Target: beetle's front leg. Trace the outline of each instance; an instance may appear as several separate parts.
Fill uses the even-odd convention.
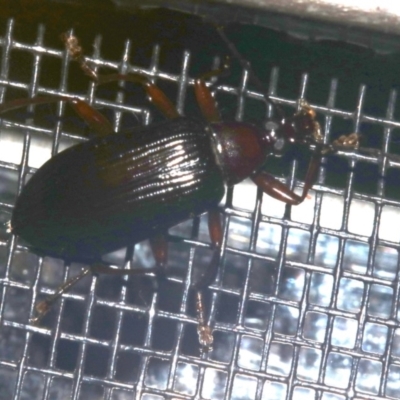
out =
[[[303,192],[300,196],[280,181],[268,173],[263,171],[260,172],[251,177],[251,178],[264,192],[274,198],[291,205],[297,205],[303,202],[316,180],[322,157],[335,152],[342,148],[358,148],[360,136],[355,133],[347,135],[343,135],[338,139],[334,141],[331,145],[325,145],[319,148],[314,152],[310,161],[304,182]]]
[[[291,205],[298,205],[305,199],[310,189],[315,182],[322,157],[320,153],[317,153],[312,156],[304,182],[303,192],[300,196],[297,194],[287,186],[271,175],[269,173],[262,171],[258,173],[251,178],[262,191],[274,198]]]

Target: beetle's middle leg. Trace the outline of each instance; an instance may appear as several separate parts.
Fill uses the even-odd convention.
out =
[[[198,324],[197,333],[198,331],[199,341],[204,351],[208,351],[211,349],[213,342],[213,338],[212,329],[206,320],[204,301],[204,292],[214,281],[217,275],[219,267],[223,234],[220,212],[216,208],[210,210],[208,213],[208,221],[209,233],[211,241],[211,246],[213,250],[213,254],[210,263],[198,279],[192,284],[192,288],[195,290],[196,300],[196,309]]]

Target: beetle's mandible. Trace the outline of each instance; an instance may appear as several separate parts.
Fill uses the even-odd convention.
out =
[[[203,292],[215,278],[220,261],[222,228],[218,207],[227,186],[234,185],[246,178],[251,178],[265,193],[289,204],[296,205],[303,201],[316,178],[321,157],[335,149],[322,144],[322,136],[312,108],[302,101],[298,112],[286,118],[279,111],[277,117],[266,122],[264,130],[246,122],[226,122],[221,118],[214,99],[205,82],[207,78],[220,74],[221,70],[213,71],[195,80],[194,91],[204,119],[200,121],[180,116],[176,109],[158,87],[140,74],[114,75],[101,75],[96,73],[85,59],[76,37],[64,35],[64,41],[70,56],[80,64],[84,72],[98,84],[121,80],[128,80],[142,85],[151,101],[168,118],[165,123],[138,128],[126,133],[115,134],[107,120],[97,111],[81,100],[64,97],[38,97],[7,102],[0,106],[0,112],[28,105],[64,100],[70,103],[78,113],[97,132],[98,137],[72,147],[54,156],[39,169],[24,187],[17,200],[10,224],[11,232],[27,241],[38,254],[49,255],[72,261],[83,261],[92,266],[61,287],[50,297],[37,305],[37,320],[41,318],[57,298],[91,270],[123,275],[146,273],[150,270],[115,270],[101,263],[101,258],[104,254],[150,238],[156,261],[155,274],[162,274],[167,260],[167,245],[166,236],[168,229],[193,216],[208,212],[209,229],[213,251],[211,262],[194,285],[196,296],[199,342],[204,349],[210,349],[213,340],[211,327],[206,322],[202,298]],[[316,150],[311,159],[302,194],[298,195],[261,168],[267,156],[282,149],[286,142],[315,144]]]

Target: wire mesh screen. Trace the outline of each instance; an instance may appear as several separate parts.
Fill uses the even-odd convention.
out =
[[[396,180],[400,160],[389,153],[396,153],[396,132],[400,122],[395,120],[396,91],[387,91],[383,114],[372,107],[363,108],[369,93],[364,85],[354,94],[353,108],[345,110],[334,107],[340,81],[329,76],[330,82],[320,103],[310,100],[324,129],[327,142],[338,133],[366,132],[379,137],[369,150],[342,151],[324,161],[317,181],[307,199],[299,206],[289,207],[261,193],[252,182],[246,181],[229,190],[220,206],[224,219],[223,257],[219,275],[208,291],[207,308],[215,339],[213,350],[207,354],[200,353],[196,330],[195,308],[191,287],[192,275],[208,263],[212,254],[205,216],[189,221],[169,230],[168,278],[157,286],[152,277],[119,278],[107,276],[93,276],[81,282],[63,297],[37,327],[29,323],[36,303],[85,266],[49,257],[38,257],[28,245],[6,231],[17,195],[26,181],[53,154],[81,141],[86,128],[64,104],[35,106],[3,115],[0,138],[1,196],[1,256],[0,399],[7,399],[262,399],[322,399],[327,400],[400,398],[399,260],[400,216]],[[130,91],[125,82],[111,89],[96,88],[69,59],[62,47],[53,48],[44,41],[45,27],[39,26],[34,42],[14,40],[13,24],[10,20],[0,40],[1,50],[0,92],[2,101],[29,96],[62,94],[84,99],[109,116],[117,132],[127,125],[150,124],[159,117],[144,96],[139,103],[129,101]],[[175,72],[165,71],[159,61],[160,47],[155,47],[145,66],[130,64],[129,41],[117,62],[102,57],[101,38],[97,38],[89,57],[96,67],[123,72],[139,72],[155,80],[175,101],[180,112],[189,115],[195,108],[192,91],[194,74],[191,69],[192,52],[187,51],[177,56]],[[213,85],[222,113],[240,120],[252,119],[257,111],[260,125],[268,114],[262,95],[247,87],[248,75],[244,70],[231,86],[220,79]],[[306,97],[312,76],[304,75],[288,95],[280,95],[279,67],[264,72],[267,91],[292,114],[299,98]],[[107,259],[120,267],[152,267],[154,263],[148,242],[110,254]],[[301,191],[303,174],[302,160],[272,159],[267,168],[289,185]],[[50,64],[57,69],[56,80],[42,84]],[[16,69],[28,70],[24,78],[18,78]],[[77,88],[75,79],[83,82],[84,89]],[[207,66],[208,70],[219,64],[217,60]]]

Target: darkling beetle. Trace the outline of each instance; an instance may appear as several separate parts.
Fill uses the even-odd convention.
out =
[[[218,207],[227,186],[234,185],[249,177],[267,194],[288,204],[295,205],[303,201],[316,178],[322,155],[335,151],[334,145],[325,145],[313,110],[306,102],[301,102],[298,113],[286,118],[276,104],[265,94],[265,100],[273,106],[278,115],[266,122],[265,130],[244,122],[226,122],[222,120],[211,92],[204,81],[210,77],[220,75],[223,69],[212,71],[195,80],[194,88],[197,101],[204,118],[202,122],[181,116],[159,88],[142,75],[97,74],[87,62],[76,37],[64,35],[63,39],[71,58],[78,62],[85,73],[98,84],[121,80],[131,81],[143,86],[151,102],[168,118],[166,122],[138,128],[126,133],[115,134],[109,122],[97,111],[81,100],[64,96],[37,97],[6,102],[0,106],[0,112],[33,104],[67,101],[97,134],[95,138],[62,151],[43,165],[26,184],[17,200],[10,224],[10,231],[27,241],[35,252],[68,260],[89,263],[89,267],[60,287],[54,294],[36,305],[37,315],[32,322],[37,322],[48,310],[54,302],[74,284],[90,272],[101,272],[120,275],[153,273],[162,276],[167,259],[167,245],[166,236],[168,229],[189,218],[207,212],[213,255],[210,263],[201,276],[193,285],[196,297],[199,342],[205,351],[211,347],[213,340],[212,330],[206,321],[203,304],[203,292],[215,279],[220,261],[222,228]],[[305,179],[302,195],[298,195],[262,168],[267,156],[280,151],[286,142],[312,144],[315,148]],[[104,254],[150,238],[157,266],[150,269],[125,270],[112,268],[100,262]],[[236,58],[247,68],[252,67],[242,59],[220,28],[220,34]],[[338,145],[357,145],[343,136]]]

